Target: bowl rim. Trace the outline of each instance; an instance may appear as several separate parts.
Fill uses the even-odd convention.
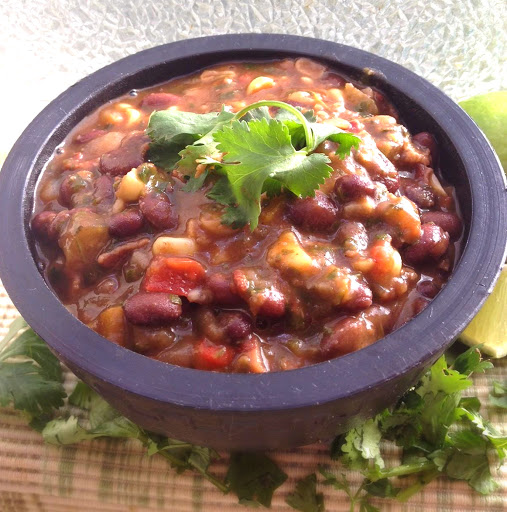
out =
[[[441,91],[424,79],[395,63],[362,50],[324,40],[281,34],[232,34],[191,39],[154,47],[124,58],[93,73],[65,91],[46,107],[25,130],[10,152],[0,173],[0,204],[7,205],[7,214],[0,218],[0,239],[10,241],[1,247],[0,271],[6,290],[26,320],[64,362],[115,386],[145,398],[189,408],[218,411],[250,412],[299,408],[331,402],[358,394],[436,359],[454,340],[472,318],[493,288],[506,254],[507,218],[507,194],[504,176],[499,161],[486,138],[465,112]],[[467,243],[448,283],[426,309],[405,325],[368,347],[342,357],[296,370],[258,374],[228,374],[184,368],[153,360],[107,341],[68,312],[44,281],[32,256],[26,219],[30,216],[34,182],[35,163],[50,157],[57,144],[54,139],[57,128],[69,122],[70,116],[98,95],[111,91],[125,76],[143,72],[167,62],[208,54],[227,55],[249,51],[290,53],[335,62],[342,66],[367,68],[408,96],[435,119],[451,140],[463,161],[470,184],[472,203],[472,219]],[[405,344],[419,336],[423,326],[426,342]],[[142,378],[131,379],[136,373]],[[23,198],[17,202],[11,198]]]

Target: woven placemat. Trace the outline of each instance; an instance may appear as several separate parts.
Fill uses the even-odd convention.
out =
[[[58,447],[45,444],[38,433],[29,428],[24,417],[14,410],[0,408],[0,512],[100,512],[197,511],[224,512],[244,509],[233,495],[224,495],[199,475],[188,473],[178,474],[159,456],[148,457],[144,448],[137,441],[95,440],[74,446]],[[488,511],[502,511],[506,509],[507,495],[507,469],[501,469],[495,473],[501,486],[498,491],[487,497],[480,496],[464,483],[442,478],[432,483],[405,504],[384,500],[372,500],[383,511]],[[286,495],[294,489],[295,481],[316,470],[319,464],[329,464],[328,447],[324,445],[314,445],[293,450],[274,452],[270,454],[290,477],[275,494],[272,505],[274,511],[293,511],[284,501]],[[476,378],[470,393],[478,396],[485,404],[493,381],[507,379],[507,360],[496,361],[494,370]],[[6,333],[8,324],[18,315],[0,283],[0,337]],[[349,512],[349,503],[346,495],[326,487],[318,490],[325,492],[327,512]],[[501,428],[507,427],[507,414],[498,408],[486,408],[485,412],[494,423]],[[213,471],[220,476],[224,475],[227,465],[227,454],[223,453],[224,459],[213,466]],[[359,473],[342,470],[350,482],[358,485],[361,480]],[[393,447],[386,457],[387,466],[397,457],[397,450]]]

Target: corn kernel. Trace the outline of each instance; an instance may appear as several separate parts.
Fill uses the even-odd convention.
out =
[[[145,185],[140,179],[137,174],[137,170],[134,168],[125,175],[122,179],[116,193],[116,197],[126,202],[136,201],[144,191]]]
[[[253,94],[261,90],[271,88],[273,87],[275,83],[273,79],[268,77],[261,76],[257,77],[251,81],[247,88],[247,94]]]
[[[175,237],[161,236],[154,241],[152,248],[153,255],[168,255],[191,256],[195,253],[196,249],[195,241],[190,238],[182,237]]]

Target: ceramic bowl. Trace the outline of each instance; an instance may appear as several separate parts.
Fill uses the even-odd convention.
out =
[[[491,291],[505,257],[507,230],[507,194],[500,164],[484,135],[458,106],[429,82],[394,63],[361,50],[326,41],[286,35],[244,34],[191,39],[156,47],[125,58],[96,72],[65,91],[35,118],[13,147],[0,174],[0,274],[9,295],[29,324],[44,338],[58,357],[79,377],[105,397],[117,409],[144,428],[184,440],[228,450],[278,449],[327,440],[395,402],[459,335]],[[133,89],[148,87],[220,62],[277,59],[298,56],[312,57],[356,80],[378,88],[394,103],[411,132],[429,131],[435,135],[441,151],[440,163],[447,181],[455,186],[465,226],[463,250],[450,280],[429,306],[404,326],[369,347],[337,359],[296,370],[255,375],[215,373],[173,366],[144,357],[107,341],[71,315],[45,283],[35,261],[29,226],[35,185],[46,163],[74,125],[102,104]]]

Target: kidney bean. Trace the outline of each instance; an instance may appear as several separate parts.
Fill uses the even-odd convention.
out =
[[[422,221],[425,223],[433,223],[440,227],[449,234],[452,241],[458,239],[461,234],[462,230],[462,225],[461,221],[458,216],[454,213],[442,212],[437,211],[435,212],[426,212],[422,214]]]
[[[380,176],[380,175],[375,177],[375,181],[381,183],[386,187],[389,192],[394,193],[399,189],[399,176],[397,175],[386,175]]]
[[[431,280],[425,280],[418,283],[416,288],[419,293],[425,297],[431,299],[437,295],[440,290],[438,286]]]
[[[345,86],[346,80],[341,76],[336,73],[332,72],[328,72],[325,77],[327,81],[329,81],[332,87],[337,88],[342,88]]]
[[[438,156],[438,147],[435,138],[428,132],[420,132],[412,137],[412,140],[421,146],[429,149],[432,157],[432,162],[435,162]]]
[[[89,186],[89,184],[87,181],[77,174],[72,174],[65,176],[60,185],[58,201],[64,206],[72,206],[72,196],[77,192]]]
[[[446,252],[449,245],[449,235],[438,226],[436,224],[426,223],[421,226],[422,232],[421,236],[418,242],[405,249],[403,256],[404,261],[410,265],[414,265],[422,263],[426,261],[437,260]]]
[[[253,296],[249,301],[251,309],[256,309],[256,314],[273,318],[277,318],[282,316],[285,314],[286,306],[286,300],[284,295],[278,290],[273,287],[269,289],[266,289],[262,292]],[[256,304],[253,308],[252,304]]]
[[[104,174],[109,174],[113,176],[124,175],[132,169],[137,167],[143,163],[145,153],[148,147],[149,137],[143,133],[135,133],[124,138],[120,147],[107,153],[103,154],[100,160],[100,171]]]
[[[340,304],[343,308],[349,311],[357,311],[365,309],[372,305],[372,299],[373,295],[371,290],[366,283],[352,278],[350,282],[351,286],[351,290],[349,292],[351,296],[347,301]]]
[[[94,204],[99,205],[107,206],[113,203],[115,199],[115,195],[113,185],[113,177],[106,175],[104,175],[97,178],[94,182],[94,192],[93,190]]]
[[[149,238],[144,238],[142,239],[124,243],[118,245],[111,250],[103,253],[98,256],[97,261],[102,267],[110,269],[117,267],[122,263],[136,250],[149,244]]]
[[[167,195],[159,192],[152,191],[140,198],[139,207],[146,220],[156,228],[164,230],[177,227],[179,221],[179,217],[174,210],[172,205]]]
[[[429,300],[422,297],[418,297],[414,302],[413,305],[413,316],[417,315],[418,314],[426,308],[430,301]]]
[[[232,285],[232,279],[224,274],[222,273],[216,273],[210,275],[207,279],[206,284],[212,293],[214,302],[221,305],[228,306],[237,305],[241,300],[239,296],[234,292]]]
[[[339,177],[335,182],[334,191],[340,200],[345,201],[354,200],[366,195],[373,197],[375,193],[375,186],[370,177],[351,174]]]
[[[252,331],[252,325],[251,320],[245,313],[238,311],[224,311],[219,316],[219,325],[223,328],[226,335],[231,341],[238,341],[250,335]]]
[[[49,227],[49,236],[54,240],[58,239],[64,228],[68,220],[70,219],[72,210],[64,210],[59,212]]]
[[[377,105],[378,111],[380,115],[388,115],[392,117],[398,121],[399,117],[399,114],[395,107],[389,102],[383,94],[373,89],[373,98]]]
[[[151,93],[144,98],[140,106],[146,111],[160,110],[164,110],[171,106],[178,104],[181,98],[179,96],[169,93]]]
[[[34,216],[31,222],[31,228],[36,238],[42,241],[51,241],[56,240],[58,236],[56,231],[51,229],[51,225],[57,216],[57,212],[51,211],[43,211]]]
[[[125,315],[128,321],[135,325],[154,326],[164,325],[181,316],[182,310],[181,302],[175,301],[173,296],[165,293],[157,293],[139,292],[126,300],[123,306]]]
[[[127,209],[119,213],[112,215],[109,220],[109,232],[112,236],[120,238],[131,236],[139,232],[143,226],[143,216],[139,210],[131,208],[133,209]]]
[[[416,204],[421,208],[425,209],[430,208],[435,205],[435,200],[433,192],[427,187],[416,184],[410,184],[405,187],[405,195]]]
[[[332,358],[356,351],[376,341],[378,336],[376,330],[371,323],[367,321],[363,316],[356,317],[346,317],[335,324],[330,333],[324,335],[320,345],[321,351],[326,358]]]
[[[334,225],[337,220],[339,210],[327,195],[317,190],[315,196],[302,199],[297,199],[288,204],[288,214],[292,221],[297,225],[310,230],[325,231],[330,230]]]
[[[79,134],[74,138],[74,142],[78,144],[84,144],[89,142],[108,133],[106,130],[94,129],[84,133]]]
[[[335,241],[346,250],[360,251],[366,249],[368,244],[368,235],[365,227],[361,222],[353,221],[343,221],[339,226],[336,235]]]

